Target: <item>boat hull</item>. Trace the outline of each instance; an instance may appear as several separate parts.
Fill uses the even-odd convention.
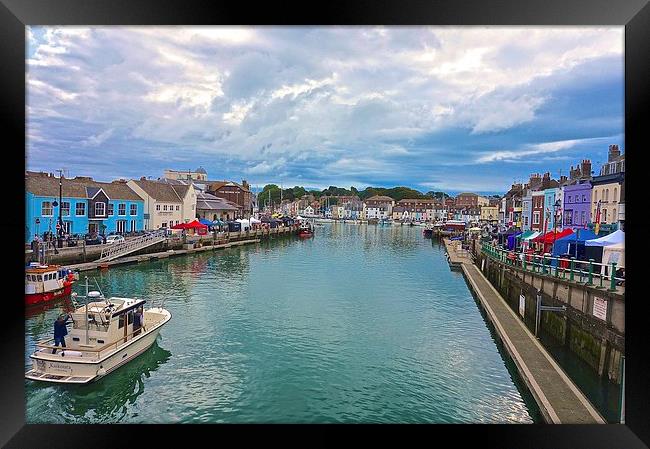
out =
[[[72,288],[72,282],[58,289],[46,292],[41,293],[25,294],[25,306],[31,306],[53,301],[70,296]]]
[[[170,314],[164,321],[148,332],[137,336],[108,355],[102,355],[96,360],[84,360],[78,357],[67,357],[63,355],[66,351],[59,350],[53,356],[50,349],[43,350],[36,353],[30,356],[33,362],[33,367],[25,375],[26,379],[48,382],[72,384],[86,384],[103,377],[134,359],[152,346],[156,339],[162,327],[171,318]],[[67,351],[71,354],[76,352],[72,350]]]

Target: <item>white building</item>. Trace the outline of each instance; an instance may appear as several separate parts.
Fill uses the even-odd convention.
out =
[[[195,190],[192,184],[186,185],[178,185],[141,178],[140,180],[128,180],[127,185],[141,197],[144,199],[144,230],[153,230],[161,228],[168,228],[177,224],[185,222],[190,222],[196,218],[196,202],[197,198]]]

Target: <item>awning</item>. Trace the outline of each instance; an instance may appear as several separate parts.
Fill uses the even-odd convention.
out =
[[[523,240],[528,238],[530,236],[535,233],[535,231],[529,230],[526,231],[518,235],[517,237],[519,240]]]
[[[585,241],[585,246],[607,246],[620,243],[624,243],[624,231],[618,230],[614,232],[603,237]]]
[[[557,233],[554,231],[550,231],[542,235],[537,236],[532,240],[535,242],[549,244],[551,244],[563,237],[573,234],[573,231],[570,229],[566,229]]]
[[[203,224],[207,226],[211,226],[215,224],[211,221],[204,218],[200,218],[199,221],[202,225]]]
[[[579,244],[584,245],[585,241],[588,240],[598,238],[591,230],[579,228],[574,231],[574,233],[561,238],[557,239],[553,247],[553,256],[568,254],[572,244],[575,244],[571,252],[574,257],[578,258],[578,249],[575,245]]]
[[[180,228],[183,229],[205,229],[209,226],[207,226],[201,223],[198,220],[194,220],[194,221],[185,224],[185,228]]]

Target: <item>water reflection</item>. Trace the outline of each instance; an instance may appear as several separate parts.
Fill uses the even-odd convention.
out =
[[[169,360],[172,354],[154,342],[153,346],[136,358],[98,381],[85,385],[56,385],[33,382],[28,383],[27,421],[31,423],[51,422],[80,423],[98,423],[121,422],[130,414],[131,419],[138,416],[138,409],[133,407],[138,399],[145,391],[145,379],[150,378],[155,371]],[[45,412],[52,402],[56,403],[57,415],[52,415]]]

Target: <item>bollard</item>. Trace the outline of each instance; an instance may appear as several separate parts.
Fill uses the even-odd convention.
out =
[[[616,268],[616,262],[612,262],[612,265],[610,275],[610,291],[615,291],[616,289],[616,282],[615,278]]]
[[[570,264],[570,281],[572,281],[574,280],[574,276],[575,258],[573,257],[571,257]]]
[[[588,280],[586,284],[587,285],[593,285],[592,279],[593,277],[593,267],[594,259],[589,259],[589,263]]]

